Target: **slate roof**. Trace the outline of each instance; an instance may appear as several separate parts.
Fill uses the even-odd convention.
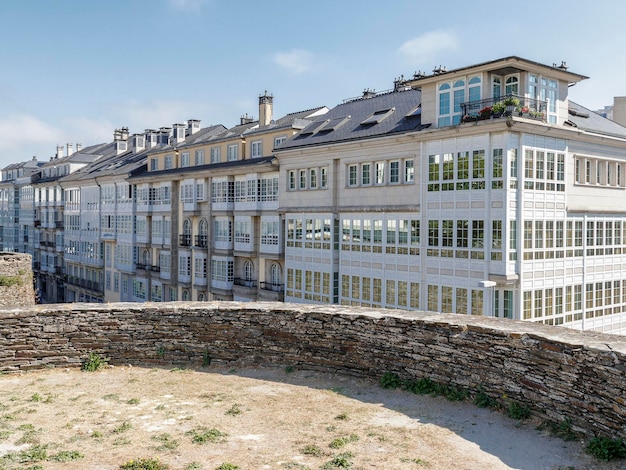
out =
[[[243,133],[248,135],[283,129],[297,128],[301,129],[311,123],[313,119],[316,119],[320,117],[310,118],[310,116],[323,110],[327,107],[321,106],[316,108],[290,113],[282,117],[266,126],[258,126],[258,121],[256,126],[250,128]]]
[[[569,126],[578,128],[585,131],[626,138],[626,127],[625,127],[590,110],[574,102],[569,101],[569,110],[568,121],[573,123]]]
[[[165,170],[151,171],[147,172],[147,165],[134,171],[130,177],[140,178],[149,175],[159,176],[164,175],[199,172],[206,170],[218,170],[228,168],[233,168],[245,166],[253,166],[271,163],[275,156],[266,156],[263,157],[214,163],[177,168],[173,168]]]
[[[151,152],[158,152],[176,149],[180,149],[191,146],[214,140],[228,129],[224,126],[220,124],[199,129],[198,131],[193,134],[187,136],[183,142],[177,143],[172,143],[151,148]]]
[[[281,150],[303,146],[316,145],[376,137],[398,133],[420,130],[429,126],[421,124],[421,113],[419,107],[421,103],[421,94],[419,90],[410,89],[384,93],[368,98],[362,98],[345,102],[330,110],[327,114],[315,118],[314,122],[303,129],[297,134],[280,145],[276,150]],[[381,120],[374,118],[371,124],[361,124],[376,113],[380,113]]]
[[[145,164],[147,149],[136,153],[130,151],[116,156],[116,147],[114,142],[102,145],[97,151],[102,152],[98,159],[91,164],[84,167],[69,175],[63,177],[59,180],[64,183],[67,182],[87,180],[98,177],[121,175],[125,176],[138,165]]]

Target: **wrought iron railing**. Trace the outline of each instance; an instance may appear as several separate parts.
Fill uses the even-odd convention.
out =
[[[464,122],[495,118],[514,116],[518,116],[531,119],[546,121],[547,102],[518,95],[508,95],[500,97],[466,102],[461,104],[462,114],[462,121]]]
[[[255,280],[250,280],[239,278],[234,278],[234,285],[246,287],[250,288],[254,288],[257,287],[257,281]]]
[[[260,285],[261,289],[269,291],[278,292],[282,292],[284,289],[284,284],[276,284],[268,282],[261,282]]]
[[[195,246],[200,247],[207,247],[208,237],[207,235],[196,235],[195,238]]]

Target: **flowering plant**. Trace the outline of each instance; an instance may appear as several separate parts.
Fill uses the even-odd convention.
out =
[[[490,107],[486,107],[482,109],[481,109],[479,113],[481,117],[488,117],[490,116],[492,112],[492,108]]]

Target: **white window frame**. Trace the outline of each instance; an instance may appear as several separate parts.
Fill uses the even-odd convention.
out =
[[[263,156],[263,144],[262,140],[259,140],[251,142],[251,158],[258,158]]]
[[[205,154],[204,150],[196,150],[195,153],[195,164],[196,166],[205,164]]]
[[[183,152],[181,155],[181,168],[188,167],[190,166],[190,153],[188,152]]]
[[[229,144],[227,148],[227,160],[230,161],[234,161],[238,160],[238,148],[239,148],[238,144]]]

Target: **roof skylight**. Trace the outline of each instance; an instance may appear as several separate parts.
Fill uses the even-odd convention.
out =
[[[395,111],[395,107],[387,109],[381,110],[376,111],[367,118],[361,122],[361,125],[372,125],[377,124],[381,122],[389,116]]]

